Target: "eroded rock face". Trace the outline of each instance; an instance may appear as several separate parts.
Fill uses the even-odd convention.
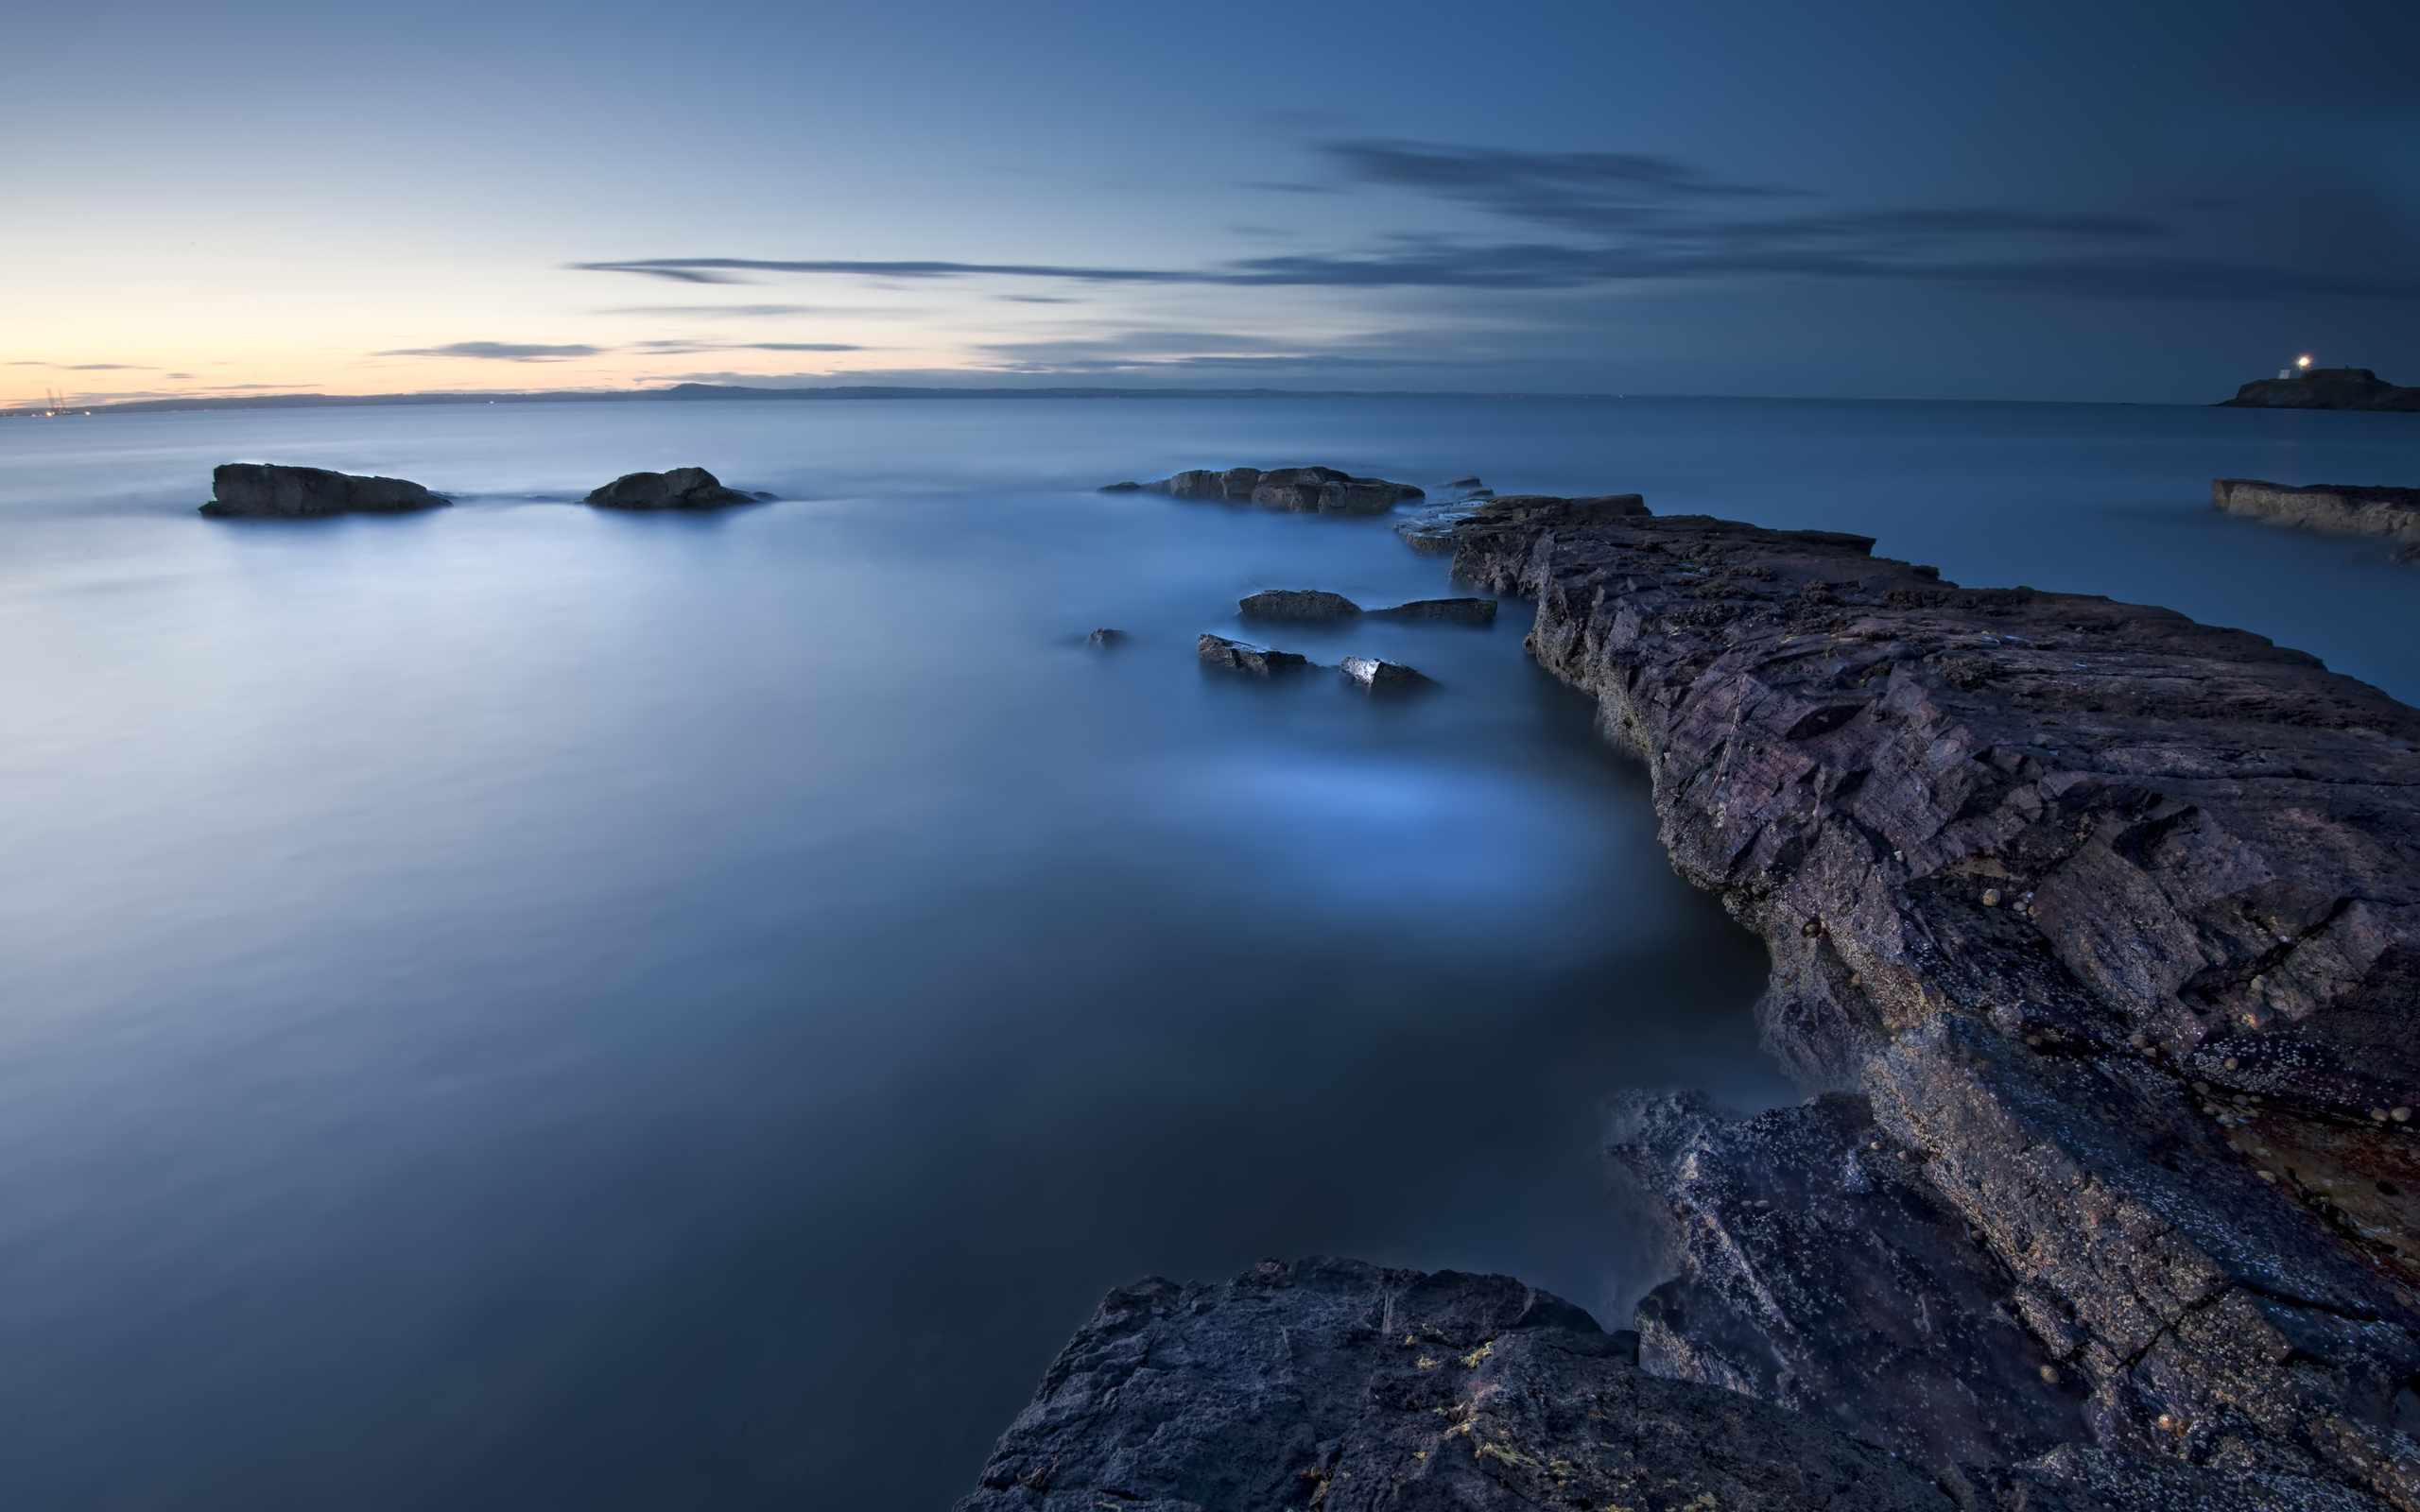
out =
[[[1724,1512],[1946,1512],[1951,1504],[1927,1475],[1818,1421],[1724,1390],[1647,1375],[1633,1363],[1634,1340],[1606,1333],[1581,1309],[1505,1277],[1386,1270],[1348,1260],[1265,1263],[1224,1286],[1149,1280],[1113,1292],[1049,1369],[1034,1400],[1007,1431],[959,1512],[1270,1512],[1288,1507],[1336,1512],[1533,1512],[1537,1507],[1720,1508]]]
[[[1264,471],[1251,468],[1187,471],[1155,482],[1112,484],[1101,491],[1156,491],[1181,498],[1255,504],[1287,511],[1357,514],[1385,512],[1400,502],[1425,497],[1424,490],[1414,486],[1353,475],[1335,469],[1315,466]]]
[[[199,512],[210,517],[314,517],[351,513],[406,512],[441,507],[451,502],[415,482],[379,476],[356,475],[315,468],[263,464],[230,463],[214,469],[214,499],[199,507]]]
[[[2212,487],[2214,508],[2330,534],[2378,536],[2395,540],[2409,547],[2420,545],[2420,489],[2327,484],[2290,486],[2248,479],[2215,479]]]
[[[2394,1425],[2397,1396],[2420,1367],[2420,1160],[2411,1110],[2420,1098],[2420,714],[2299,653],[2158,610],[2025,589],[1966,590],[1871,554],[1867,539],[1527,502],[1453,526],[1458,574],[1539,601],[1530,645],[1542,664],[1599,697],[1605,730],[1646,760],[1674,864],[1767,940],[1774,966],[1763,1015],[1769,1044],[1803,1078],[1862,1095],[1896,1171],[1868,1194],[1846,1190],[1834,1111],[1665,1141],[1679,1164],[1634,1160],[1679,1214],[1687,1263],[1660,1328],[1675,1367],[1793,1401],[1800,1362],[1838,1361],[1822,1410],[1865,1437],[2015,1453],[2072,1405],[2089,1446],[2123,1456],[2315,1479],[2420,1509],[2420,1452]],[[1906,1282],[1872,1291],[1862,1319],[1791,1303],[1783,1292],[1826,1288],[1858,1244]],[[1936,1406],[1910,1400],[1879,1365],[1896,1348],[1910,1369],[1947,1373]],[[1741,1283],[1757,1255],[1789,1261],[1772,1302]],[[1798,1205],[1803,1246],[1759,1236],[1785,1200]],[[2060,1376],[2052,1395],[2018,1388],[2035,1353]],[[1896,1192],[1907,1198],[1871,1242],[1852,1232]],[[2031,1341],[1970,1314],[1982,1296]],[[1951,1224],[1988,1263],[1958,1255]]]
[[[1199,637],[1198,655],[1204,663],[1228,670],[1264,677],[1307,667],[1307,659],[1298,654],[1261,646],[1204,633]]]
[[[637,472],[624,475],[587,495],[584,502],[596,507],[628,510],[714,509],[761,502],[761,496],[724,487],[715,475],[701,467],[683,467],[662,472]]]

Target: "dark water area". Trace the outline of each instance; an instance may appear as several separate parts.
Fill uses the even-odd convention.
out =
[[[1863,532],[1958,580],[2107,593],[2261,631],[2409,698],[2420,694],[2414,573],[2374,547],[2212,516],[2207,479],[2420,481],[2413,418],[2113,407],[1437,400],[511,405],[110,417],[0,423],[0,1504],[57,1508],[945,1507],[1101,1290],[1150,1273],[1216,1280],[1265,1256],[1333,1251],[1395,1263],[1512,1271],[1614,1316],[1653,1276],[1652,1237],[1628,1221],[1596,1160],[1602,1098],[1625,1086],[1692,1083],[1747,1109],[1795,1097],[1754,1042],[1762,949],[1668,870],[1641,774],[1596,742],[1590,705],[1527,663],[1520,604],[1492,630],[1375,623],[1292,631],[1237,626],[1234,600],[1262,587],[1328,587],[1371,605],[1451,592],[1443,561],[1405,550],[1384,520],[1319,520],[1089,490],[1188,466],[1321,462],[1429,485],[1473,471],[1504,491],[1644,490],[1655,508]],[[402,474],[462,496],[454,509],[395,520],[203,522],[209,466],[242,457]],[[1412,662],[1440,681],[1427,696],[1374,703],[1322,672],[1268,685],[1203,674],[1191,643],[1203,630]],[[706,518],[611,516],[567,502],[622,471],[691,463],[784,502]],[[1134,636],[1109,655],[1080,644],[1098,625]]]

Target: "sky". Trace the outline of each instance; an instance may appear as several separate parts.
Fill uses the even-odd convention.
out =
[[[2420,5],[2168,4],[1464,3],[93,3],[14,12],[0,66],[13,132],[0,172],[0,403],[258,393],[645,388],[676,382],[1599,392],[2209,403],[2304,354],[2420,382]]]

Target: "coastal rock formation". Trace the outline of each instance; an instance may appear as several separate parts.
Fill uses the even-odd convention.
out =
[[[1541,664],[1599,698],[1603,730],[1646,761],[1674,865],[1766,939],[1774,968],[1761,1013],[1769,1046],[1803,1079],[1850,1094],[1721,1129],[1679,1119],[1632,1136],[1627,1159],[1675,1218],[1683,1274],[1642,1315],[1668,1367],[1804,1408],[1925,1460],[2019,1454],[2072,1421],[2084,1450],[2244,1476],[2308,1477],[2375,1503],[2420,1510],[2420,1445],[2397,1428],[2419,1417],[2420,1091],[2420,713],[2260,637],[2100,597],[1950,585],[1929,570],[1873,558],[1866,538],[1507,499],[1453,526],[1457,574],[1539,603],[1529,644]]]
[[[2325,484],[2291,486],[2249,479],[2214,479],[2212,489],[2214,508],[2325,533],[2378,536],[2397,540],[2406,549],[2399,557],[2420,548],[2420,489]]]
[[[1724,1512],[1948,1512],[1951,1504],[1927,1476],[1817,1421],[1720,1389],[1649,1376],[1633,1363],[1634,1340],[1602,1332],[1584,1311],[1506,1277],[1385,1270],[1353,1261],[1267,1262],[1225,1286],[1148,1280],[1114,1291],[1050,1367],[1035,1399],[1002,1437],[959,1512],[1275,1512],[1279,1509],[1511,1512],[1545,1507],[1720,1508]]]
[[[626,474],[588,494],[583,502],[601,507],[631,510],[697,510],[719,508],[759,502],[772,497],[726,488],[707,469],[684,466],[663,472],[643,472]]]
[[[2251,382],[2241,386],[2235,397],[2214,407],[2256,407],[2318,409],[2420,411],[2420,387],[2401,387],[2380,379],[2370,369],[2311,369],[2293,376]]]
[[[1650,512],[1639,493],[1574,498],[1536,495],[1475,496],[1432,509],[1397,526],[1397,533],[1415,549],[1435,554],[1450,553],[1457,548],[1456,529],[1468,520],[1482,519],[1500,524],[1519,524],[1542,509],[1562,520],[1646,517]]]
[[[1199,637],[1198,655],[1205,664],[1262,677],[1305,667],[1309,664],[1306,658],[1295,653],[1272,649],[1204,633]]]
[[[1409,666],[1372,658],[1345,658],[1340,664],[1340,671],[1347,679],[1362,689],[1372,692],[1407,691],[1430,685],[1431,680]]]
[[[1150,483],[1120,483],[1108,486],[1100,491],[1155,491],[1182,498],[1253,504],[1288,511],[1358,514],[1386,512],[1399,503],[1426,496],[1420,488],[1375,478],[1357,477],[1335,469],[1314,466],[1264,471],[1251,468],[1188,471]]]
[[[1424,623],[1441,623],[1485,627],[1493,624],[1497,610],[1496,600],[1481,597],[1458,597],[1443,599],[1411,601],[1390,608],[1365,611],[1372,617]]]
[[[341,514],[406,512],[441,507],[451,502],[416,482],[380,476],[354,475],[318,468],[233,462],[216,467],[213,472],[214,499],[199,507],[203,516],[302,518]]]
[[[1359,615],[1363,610],[1353,600],[1333,593],[1314,590],[1267,590],[1238,601],[1238,613],[1245,618],[1293,620],[1319,620],[1347,618]]]
[[[1086,638],[1086,644],[1091,648],[1103,650],[1114,649],[1129,643],[1132,638],[1129,632],[1115,627],[1100,627],[1091,631]]]

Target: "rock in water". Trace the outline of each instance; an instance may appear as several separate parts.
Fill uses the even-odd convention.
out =
[[[1114,483],[1100,491],[1148,490],[1184,498],[1255,504],[1294,512],[1382,513],[1403,501],[1426,496],[1418,487],[1368,477],[1357,477],[1338,470],[1317,466],[1265,471],[1250,468],[1187,471],[1149,484]]]
[[[2054,1428],[2056,1400],[2023,1383],[2033,1350],[2078,1404],[2084,1447],[2111,1454],[2333,1483],[2379,1504],[2420,1509],[2420,1444],[2395,1429],[2397,1395],[2420,1368],[2420,713],[2260,637],[2091,596],[1956,587],[1927,570],[1873,558],[1867,538],[1683,518],[1497,503],[1453,526],[1456,575],[1539,603],[1529,645],[1542,665],[1599,698],[1601,727],[1645,760],[1674,866],[1765,938],[1774,973],[1760,1011],[1766,1041],[1802,1079],[1862,1095],[1873,1131],[1850,1152],[1866,1112],[1819,1108],[1638,1143],[1632,1163],[1680,1228],[1681,1280],[1649,1319],[1672,1367],[1808,1409],[1923,1455],[2019,1451]],[[2031,1343],[1971,1313],[1982,1296]],[[1865,1275],[1858,1309],[1826,1300]]]
[[[1051,1366],[1036,1398],[1001,1438],[962,1512],[1276,1512],[1292,1507],[1349,1512],[1530,1512],[1546,1507],[1718,1509],[1721,1512],[1950,1512],[1930,1478],[1823,1423],[1720,1389],[1648,1376],[1634,1364],[1632,1340],[1605,1333],[1582,1309],[1506,1277],[1381,1269],[1353,1261],[1267,1262],[1225,1286],[1148,1280],[1114,1291]]]
[[[1204,633],[1199,637],[1198,651],[1202,662],[1232,670],[1265,677],[1280,672],[1307,667],[1307,659],[1296,653],[1271,649]]]
[[[2420,387],[2396,387],[2365,368],[2311,369],[2288,377],[2242,384],[2235,397],[2215,407],[2268,407],[2276,408],[2420,411]]]
[[[1430,685],[1430,679],[1409,666],[1370,658],[1346,658],[1340,664],[1340,670],[1347,679],[1363,689],[1374,692],[1401,691]]]
[[[348,474],[323,469],[266,464],[231,463],[218,466],[213,472],[214,500],[199,507],[199,512],[210,517],[313,517],[350,513],[406,512],[441,507],[451,502],[417,483],[394,478]]]
[[[756,495],[724,487],[713,473],[700,467],[683,467],[664,472],[635,472],[622,476],[590,493],[583,502],[602,507],[631,510],[696,510],[718,508],[761,502]]]
[[[1253,594],[1238,601],[1238,613],[1247,618],[1297,620],[1316,620],[1352,617],[1361,613],[1359,607],[1348,598],[1333,593],[1311,590],[1270,590]]]
[[[1116,628],[1102,627],[1092,630],[1086,638],[1087,646],[1097,649],[1112,649],[1129,643],[1132,638],[1128,632]]]
[[[1460,597],[1445,599],[1413,601],[1385,609],[1365,611],[1371,616],[1407,621],[1487,626],[1492,625],[1497,611],[1497,600],[1478,597]]]
[[[2212,490],[2215,509],[2325,533],[2377,536],[2396,541],[2408,548],[2420,544],[2420,489],[2327,484],[2290,486],[2248,479],[2213,479]]]

